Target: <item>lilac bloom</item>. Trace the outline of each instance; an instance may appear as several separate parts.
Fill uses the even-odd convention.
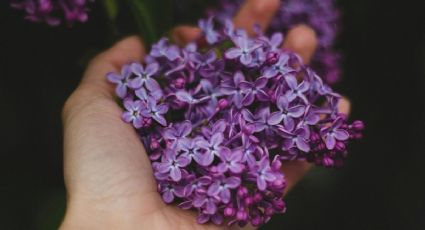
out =
[[[303,81],[298,85],[296,78],[293,76],[289,76],[285,78],[285,79],[289,88],[285,95],[287,98],[289,102],[291,102],[298,97],[302,99],[306,104],[309,104],[308,100],[305,96],[304,93],[308,91],[309,89],[310,84],[306,81]]]
[[[221,177],[216,179],[214,183],[209,186],[207,194],[210,196],[218,196],[224,204],[229,203],[231,196],[230,189],[234,189],[238,187],[241,183],[241,181],[239,177],[232,176],[227,178],[223,176]]]
[[[222,149],[221,145],[224,139],[223,134],[221,133],[217,133],[213,134],[209,140],[210,141],[202,140],[198,141],[198,145],[206,151],[204,155],[203,164],[200,165],[206,166],[210,165],[213,161],[215,155],[218,156]]]
[[[252,172],[256,177],[257,184],[259,191],[263,191],[265,190],[267,186],[267,182],[273,182],[276,178],[276,177],[272,171],[268,157],[264,157],[258,162],[254,168],[256,169]]]
[[[169,141],[171,141],[171,148],[173,148],[177,146],[180,141],[188,136],[192,131],[192,125],[190,121],[184,121],[184,122],[177,124],[176,124],[172,127],[168,127],[164,129],[162,134],[163,138]]]
[[[124,106],[127,111],[122,114],[122,118],[125,122],[129,123],[131,122],[135,128],[141,128],[143,125],[143,120],[144,114],[143,116],[142,111],[146,108],[144,103],[142,101],[138,100],[134,101],[130,100],[125,100],[123,104],[124,104]]]
[[[253,51],[262,46],[260,45],[262,44],[255,43],[249,40],[249,38],[244,36],[236,36],[232,39],[233,41],[237,47],[231,48],[226,51],[225,56],[228,59],[234,59],[239,58],[240,62],[245,65],[250,65],[253,59],[252,55]]]
[[[177,185],[167,182],[164,181],[159,184],[159,190],[162,195],[162,198],[165,203],[170,203],[174,201],[175,196],[180,197],[180,198],[184,197],[183,188],[183,186]]]
[[[217,225],[221,225],[223,222],[223,215],[218,212],[214,214],[210,214],[202,213],[197,217],[197,223],[201,224],[205,224],[206,223],[210,220],[215,224]]]
[[[209,126],[211,126],[211,128],[207,127],[203,127],[202,129],[202,133],[205,137],[209,138],[215,133],[222,133],[225,131],[227,123],[226,122],[224,119],[221,119],[217,121],[213,124]]]
[[[288,65],[289,59],[289,55],[285,53],[280,53],[280,54],[279,58],[277,62],[271,66],[264,68],[262,75],[267,78],[272,78],[278,75],[285,75],[293,71],[293,69]]]
[[[347,140],[350,136],[348,132],[340,127],[341,127],[343,123],[343,119],[339,116],[330,127],[325,127],[321,129],[320,133],[325,142],[326,146],[329,150],[333,150],[334,149],[336,145],[336,141],[343,141]]]
[[[164,104],[160,104],[158,105],[156,104],[156,100],[153,98],[149,97],[147,101],[147,109],[143,111],[142,112],[143,115],[147,117],[150,117],[156,121],[160,124],[164,126],[166,126],[167,123],[163,115],[164,114],[166,114],[168,110],[168,105]]]
[[[171,150],[166,150],[164,154],[160,163],[158,164],[157,169],[159,173],[168,173],[172,180],[175,181],[180,181],[182,177],[181,167],[182,168],[183,168],[187,166],[190,162],[189,158],[183,155],[181,155],[177,157],[175,152]]]
[[[218,172],[220,173],[224,173],[228,171],[229,170],[233,173],[241,173],[243,170],[245,166],[241,163],[243,156],[243,152],[238,150],[234,151],[231,150],[227,148],[223,148],[221,152],[220,153],[220,158],[222,162],[217,166]]]
[[[205,192],[207,191],[207,186],[211,184],[212,180],[212,178],[208,176],[204,176],[195,180],[191,183],[185,186],[184,189],[184,196],[188,197],[189,196],[193,194],[191,193],[201,190]]]
[[[308,142],[308,140],[310,136],[310,134],[307,128],[303,127],[299,127],[293,132],[289,132],[281,128],[279,133],[280,135],[285,138],[283,142],[283,149],[285,150],[289,150],[294,146],[295,146],[300,150],[305,152],[309,152],[310,150],[310,146]]]
[[[217,211],[217,205],[219,202],[219,198],[215,196],[210,196],[207,194],[200,194],[196,196],[195,195],[193,202],[193,206],[197,208],[201,208],[203,209],[203,213],[212,215],[216,213]]]
[[[256,162],[256,159],[254,155],[257,147],[257,145],[249,142],[246,142],[242,143],[242,146],[235,148],[235,151],[239,151],[242,153],[242,157],[241,162],[245,163],[246,162],[248,164],[249,168],[252,168],[253,164],[254,166]]]
[[[128,90],[130,77],[132,73],[130,69],[130,65],[124,65],[121,70],[121,74],[118,74],[111,72],[107,74],[107,79],[111,82],[116,84],[117,85],[115,91],[118,97],[123,98],[125,98],[127,94]]]
[[[298,118],[302,116],[304,114],[305,110],[305,106],[301,105],[295,105],[291,107],[288,100],[285,96],[280,96],[277,101],[276,104],[279,110],[282,112],[283,116],[284,126],[286,130],[291,131],[294,129],[295,125],[294,118]]]
[[[178,149],[181,153],[181,155],[183,155],[187,157],[190,161],[193,159],[199,164],[202,164],[203,162],[203,157],[202,148],[198,145],[197,144],[198,139],[192,139],[184,138],[180,140],[177,145],[177,151]]]
[[[206,20],[203,19],[199,20],[198,26],[203,32],[205,36],[207,41],[209,44],[213,44],[217,42],[219,40],[220,34],[214,30],[213,18],[211,17]]]
[[[248,142],[256,143],[260,142],[259,139],[253,134],[256,132],[257,126],[256,124],[247,122],[247,121],[243,119],[239,119],[239,125],[241,129],[241,138],[243,143]]]
[[[248,65],[247,66],[251,68],[260,67],[266,62],[267,58],[267,52],[266,52],[261,48],[257,48],[253,53],[253,58],[252,62]]]
[[[140,99],[146,102],[147,102],[149,98],[152,98],[158,101],[162,98],[163,94],[162,90],[159,88],[156,90],[148,92],[147,93],[146,89],[143,87],[136,90],[135,91],[135,95]]]
[[[204,54],[199,53],[197,52],[193,52],[189,54],[190,60],[195,64],[195,68],[198,69],[200,68],[211,67],[211,65],[217,58],[216,54],[214,50],[210,50]]]
[[[284,118],[283,114],[279,111],[274,112],[270,114],[270,107],[266,107],[262,109],[255,115],[254,115],[248,110],[243,110],[242,114],[244,118],[248,121],[256,125],[255,130],[256,132],[260,132],[266,129],[268,133],[270,129],[275,126],[278,127],[280,123],[283,119]]]
[[[268,81],[268,79],[264,77],[259,77],[261,78],[256,79],[254,83],[245,81],[240,82],[240,87],[245,94],[245,96],[242,102],[244,106],[246,106],[251,105],[254,101],[255,97],[256,98],[261,101],[268,101],[269,97],[267,93],[264,91]]]
[[[269,48],[270,51],[278,51],[281,49],[281,45],[283,41],[283,37],[282,33],[277,32],[273,34],[270,39],[266,36],[261,36],[260,39],[261,40],[265,42]]]
[[[145,69],[141,64],[137,63],[133,63],[131,64],[131,68],[132,72],[136,75],[136,77],[130,81],[129,86],[134,89],[137,89],[145,85],[148,90],[153,91],[157,90],[160,88],[157,82],[153,79],[152,78],[158,71],[159,67],[158,63],[155,62],[148,64]]]
[[[233,78],[233,81],[228,81],[223,83],[221,89],[221,90],[223,94],[231,96],[231,99],[237,108],[241,108],[242,107],[243,95],[243,91],[241,87],[240,83],[245,80],[245,78],[242,72],[238,71],[239,72],[236,72]]]
[[[163,38],[157,43],[152,45],[152,50],[151,48],[150,56],[155,57],[165,57],[169,60],[172,61],[176,60],[179,56],[179,48],[176,46],[168,46],[168,40],[167,38]]]

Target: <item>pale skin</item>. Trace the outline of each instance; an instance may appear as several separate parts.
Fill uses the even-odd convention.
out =
[[[63,111],[64,139],[64,173],[67,192],[67,208],[64,220],[60,228],[61,230],[110,229],[215,229],[233,229],[226,226],[200,225],[196,223],[196,213],[192,211],[185,211],[171,205],[167,205],[162,201],[155,182],[151,166],[145,150],[132,126],[123,122],[121,118],[122,109],[115,102],[113,86],[106,81],[105,74],[111,71],[118,72],[123,64],[133,61],[143,61],[145,50],[141,41],[136,37],[129,37],[117,43],[113,47],[94,58],[88,66],[80,84],[66,102]],[[234,21],[237,27],[244,28],[252,33],[252,27],[256,22],[264,31],[280,5],[281,0],[247,0],[235,17]],[[312,29],[304,25],[299,25],[291,30],[286,37],[283,47],[295,51],[308,63],[316,48],[317,42],[316,35]],[[304,162],[290,162],[283,164],[282,170],[284,171],[288,185],[287,191],[291,189],[305,174],[311,166]],[[199,29],[194,27],[181,26],[174,29],[173,34],[176,41],[183,44],[199,37]],[[340,112],[348,113],[350,105],[346,99],[340,103]],[[244,229],[253,229],[251,225]]]

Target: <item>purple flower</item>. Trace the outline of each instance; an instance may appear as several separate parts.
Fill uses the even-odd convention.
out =
[[[55,1],[51,0],[13,0],[11,4],[13,8],[24,10],[26,14],[25,19],[34,22],[44,22],[51,26],[56,26],[60,24],[62,19],[60,18],[60,14],[64,14],[63,16],[67,23],[67,24],[71,25],[75,22],[85,22],[89,19],[87,13],[88,9],[87,6],[90,1],[84,0],[59,0]]]
[[[180,181],[182,177],[181,167],[182,168],[183,168],[187,166],[190,162],[189,158],[183,155],[181,155],[177,157],[175,152],[171,150],[167,150],[164,154],[160,163],[158,164],[157,169],[159,173],[169,173],[169,175],[173,181]]]
[[[215,61],[217,57],[215,52],[213,51],[215,50],[210,50],[204,54],[198,53],[199,52],[194,52],[190,53],[190,60],[195,64],[195,68],[198,69],[202,68],[211,67],[211,64]]]
[[[341,127],[343,123],[343,119],[339,116],[330,127],[325,127],[321,129],[320,133],[324,140],[325,140],[326,146],[329,150],[333,150],[335,148],[336,142],[337,140],[342,141],[346,141],[349,137],[349,133],[345,130],[341,128],[339,127]]]
[[[168,44],[165,39],[155,45],[152,54],[146,59],[147,67],[134,64],[138,69],[132,74],[124,67],[122,76],[108,74],[119,90],[126,111],[123,115],[124,120],[139,128],[137,132],[147,151],[164,202],[179,202],[178,207],[198,211],[197,223],[213,222],[219,224],[224,221],[230,225],[235,224],[242,226],[249,224],[257,226],[267,222],[273,214],[282,212],[286,209],[282,198],[286,185],[285,178],[280,169],[283,162],[295,160],[313,162],[319,165],[339,167],[347,156],[348,139],[360,139],[363,122],[347,123],[346,117],[338,113],[337,107],[340,96],[322,82],[319,77],[294,54],[277,50],[282,40],[281,34],[270,38],[259,32],[260,37],[249,39],[245,31],[230,28],[216,31],[220,37],[214,46],[202,47],[202,53],[197,53],[196,47],[179,48]],[[245,39],[249,47],[261,45],[249,54],[241,54],[238,59],[252,58],[249,65],[242,65],[222,55],[232,49],[242,50],[229,42],[239,37]],[[176,57],[172,62],[168,56],[170,47],[175,47]],[[130,81],[134,81],[136,88],[126,88]]]
[[[278,99],[276,104],[279,109],[282,113],[283,116],[284,126],[286,130],[291,131],[294,129],[295,125],[294,118],[298,118],[302,116],[304,114],[305,110],[305,106],[301,105],[297,105],[290,107],[289,104],[288,99],[284,96],[280,96]]]
[[[129,79],[132,73],[130,69],[130,65],[124,65],[121,70],[121,74],[117,74],[113,72],[111,72],[107,74],[107,78],[111,83],[115,83],[117,85],[115,91],[118,97],[123,98],[125,98],[126,97],[129,84]]]
[[[212,180],[212,178],[208,176],[204,176],[195,180],[189,184],[185,186],[184,191],[184,195],[186,196],[190,196],[195,191],[202,191],[204,194],[207,190],[207,186],[211,184]]]
[[[259,161],[255,167],[255,171],[252,172],[256,177],[257,186],[260,191],[264,191],[265,190],[267,186],[267,182],[273,182],[276,178],[273,172],[272,172],[268,158],[264,157]]]
[[[184,197],[183,188],[183,186],[175,185],[171,183],[167,182],[163,182],[159,184],[159,190],[161,194],[162,192],[162,200],[163,198],[164,202],[169,203],[173,202],[175,196],[180,197]]]
[[[237,174],[242,172],[245,167],[241,162],[242,161],[243,155],[242,151],[231,151],[231,150],[227,148],[223,148],[221,152],[220,153],[220,158],[222,162],[217,166],[218,172],[220,173],[224,173],[228,171],[229,170],[233,173]]]
[[[222,85],[221,90],[223,94],[228,95],[230,96],[230,100],[234,103],[237,108],[241,108],[242,107],[243,95],[243,91],[241,87],[241,83],[245,80],[245,78],[242,72],[238,71],[239,72],[236,72],[232,80],[228,80]]]
[[[271,128],[275,126],[277,127],[283,119],[284,117],[282,113],[278,111],[271,113],[270,112],[270,108],[268,107],[264,107],[266,108],[261,109],[258,113],[254,115],[248,110],[243,110],[242,114],[246,121],[250,122],[254,124],[255,124],[255,130],[256,132],[260,132],[266,129],[267,129],[266,132],[269,132]]]
[[[185,121],[179,124],[175,124],[174,126],[165,128],[163,131],[162,136],[167,140],[171,142],[171,148],[175,148],[179,143],[182,139],[186,138],[192,131],[192,125],[190,121]]]
[[[151,77],[155,75],[158,71],[159,67],[158,63],[154,62],[149,64],[148,64],[145,69],[141,64],[137,63],[135,63],[131,64],[131,70],[136,76],[135,78],[130,81],[130,87],[134,89],[137,89],[144,85],[146,85],[147,90],[153,91],[157,90],[160,88],[157,82],[153,79]]]
[[[310,147],[307,141],[309,137],[309,133],[305,128],[301,127],[298,127],[293,133],[285,131],[287,130],[280,129],[280,133],[285,139],[283,142],[283,146],[284,150],[288,150],[292,148],[294,145],[300,150],[305,152],[309,152],[310,151]]]
[[[206,38],[206,40],[209,44],[213,44],[217,42],[219,39],[220,35],[214,29],[213,18],[211,17],[206,20],[203,19],[199,20],[198,26],[203,32]]]
[[[203,213],[211,215],[215,214],[217,211],[217,203],[219,202],[219,198],[214,196],[210,196],[206,194],[201,194],[197,196],[196,195],[193,201],[193,206],[197,208],[202,208],[203,212]]]
[[[252,54],[257,48],[261,47],[261,44],[255,43],[249,40],[249,38],[244,36],[238,36],[238,35],[233,38],[233,41],[237,47],[233,48],[231,48],[225,52],[225,57],[229,59],[234,59],[239,58],[240,62],[245,65],[250,65],[253,59]]]
[[[204,140],[199,140],[197,144],[206,151],[204,155],[203,154],[202,164],[200,165],[206,166],[210,165],[214,159],[214,156],[219,156],[222,149],[221,143],[222,144],[224,138],[222,133],[216,133],[214,134],[213,134],[209,140],[210,141]]]
[[[239,177],[232,176],[230,177],[221,177],[214,182],[214,183],[210,185],[207,192],[209,196],[218,196],[222,202],[226,204],[230,202],[231,196],[230,189],[234,189],[238,187],[240,185],[241,181]]]
[[[298,97],[302,99],[306,104],[308,104],[308,100],[305,96],[304,93],[308,91],[309,89],[309,83],[305,81],[303,81],[298,85],[296,78],[293,76],[289,76],[285,78],[285,79],[288,85],[289,89],[286,93],[285,95],[287,98],[289,102],[291,102]]]
[[[196,143],[199,141],[199,137],[198,139],[188,139],[182,138],[178,143],[177,148],[180,152],[181,150],[181,155],[183,155],[187,157],[190,161],[193,159],[199,164],[203,165],[204,156],[202,150],[202,148]]]
[[[162,38],[159,42],[153,45],[150,53],[151,56],[156,58],[165,57],[169,60],[172,61],[176,60],[179,56],[179,50],[177,46],[171,45],[173,46],[168,46],[168,39],[164,38]]]
[[[256,98],[261,101],[268,101],[269,97],[267,93],[264,91],[266,84],[267,86],[268,79],[264,77],[259,77],[261,78],[256,79],[254,83],[249,82],[245,81],[240,82],[239,87],[240,85],[241,90],[245,93],[245,96],[242,102],[243,105],[246,106],[251,105],[254,101],[255,97]]]
[[[276,63],[269,67],[265,68],[262,74],[264,77],[268,78],[272,78],[278,75],[279,74],[284,76],[285,75],[293,71],[293,69],[288,65],[289,59],[289,55],[285,53],[280,53],[280,55],[278,60]]]
[[[225,120],[223,119],[221,119],[215,122],[215,123],[211,125],[211,128],[207,127],[203,127],[202,129],[202,133],[205,137],[209,138],[215,133],[223,133],[225,130],[227,125]]]
[[[122,118],[125,122],[130,123],[132,123],[135,128],[141,128],[143,125],[143,121],[144,115],[143,117],[142,111],[146,108],[143,102],[139,100],[134,101],[130,100],[125,100],[123,104],[124,104],[124,106],[127,111],[123,113]]]
[[[168,105],[164,104],[160,104],[158,105],[156,104],[156,100],[152,98],[148,98],[147,103],[147,110],[143,111],[143,114],[150,117],[156,121],[160,124],[164,126],[166,126],[167,123],[164,117],[163,118],[163,114],[167,113],[168,109]]]

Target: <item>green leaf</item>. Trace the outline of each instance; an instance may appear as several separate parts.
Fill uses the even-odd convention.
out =
[[[145,42],[148,46],[158,39],[159,35],[156,30],[153,15],[150,13],[153,12],[152,9],[148,8],[147,4],[145,4],[145,1],[139,0],[128,0],[131,9],[134,17],[140,34],[143,38]]]
[[[117,16],[118,12],[118,4],[117,0],[103,0],[104,5],[106,12],[106,13],[110,20],[115,20]]]

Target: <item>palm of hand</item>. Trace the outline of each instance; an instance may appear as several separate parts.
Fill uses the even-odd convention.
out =
[[[157,190],[149,160],[142,144],[131,126],[126,124],[120,119],[121,109],[112,99],[92,96],[92,89],[89,85],[87,88],[82,87],[74,93],[68,104],[77,103],[79,108],[73,108],[73,113],[65,111],[64,119],[65,127],[65,140],[74,140],[70,136],[78,137],[78,144],[70,142],[65,142],[65,161],[67,162],[65,170],[66,182],[70,197],[70,203],[76,201],[75,207],[83,200],[84,209],[97,210],[93,213],[102,213],[107,215],[98,217],[108,219],[111,212],[116,214],[114,223],[129,224],[123,222],[130,221],[132,226],[157,226],[157,229],[230,229],[226,226],[202,225],[196,224],[196,214],[191,211],[184,211],[174,206],[166,205],[162,200]]]

